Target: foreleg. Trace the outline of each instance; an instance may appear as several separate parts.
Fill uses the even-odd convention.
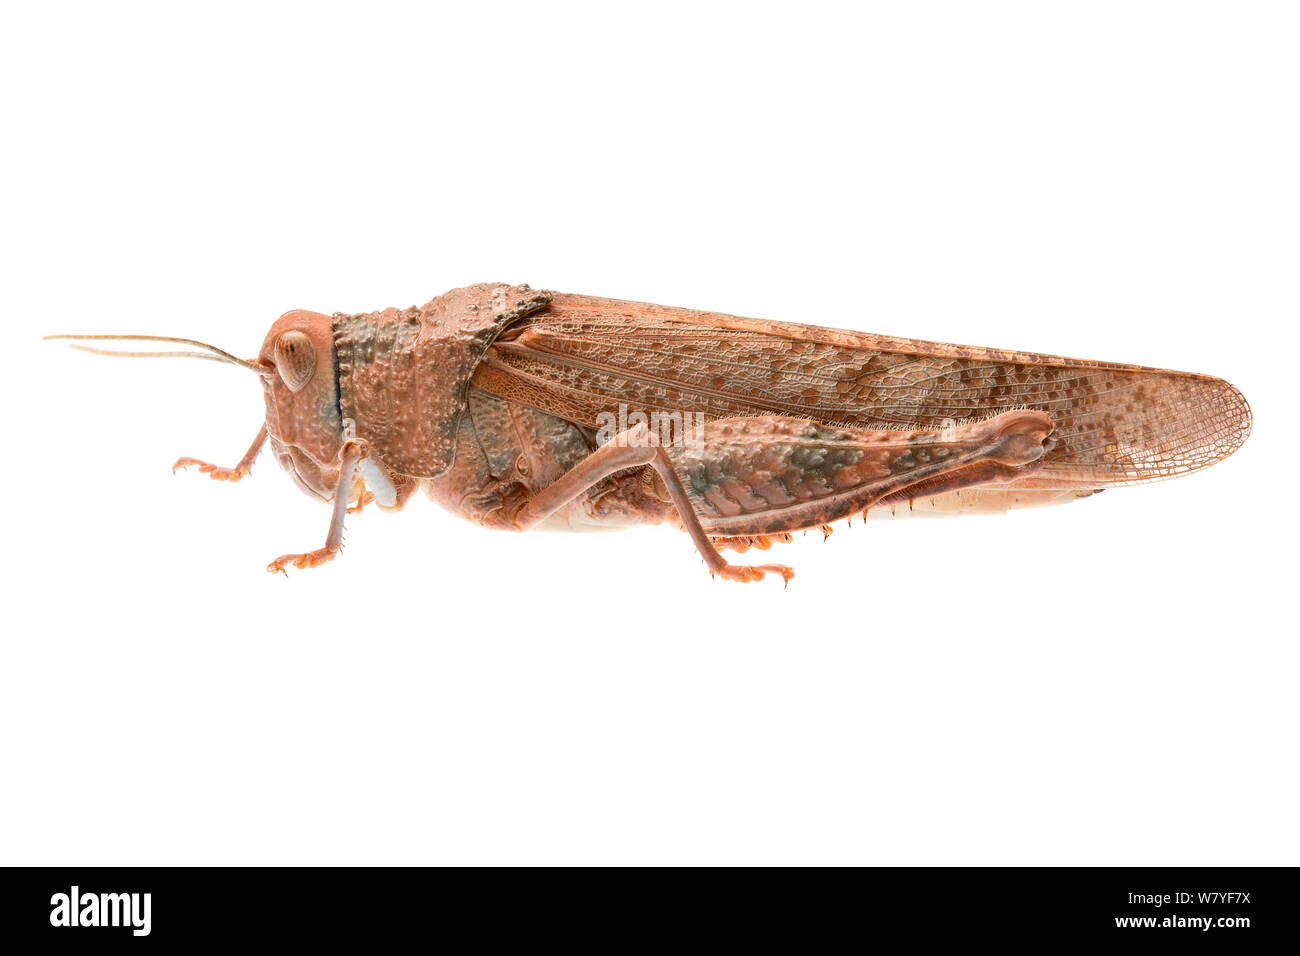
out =
[[[216,480],[236,482],[249,473],[252,466],[267,438],[267,428],[263,425],[247,452],[233,469],[210,464],[194,458],[184,457],[177,460],[173,466],[173,471],[191,466],[198,466],[200,473],[204,473]]]

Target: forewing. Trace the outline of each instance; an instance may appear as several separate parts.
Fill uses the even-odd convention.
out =
[[[1231,454],[1250,433],[1250,411],[1242,395],[1227,382],[1207,376],[1135,366],[905,339],[557,293],[549,306],[493,346],[474,381],[488,391],[547,410],[594,428],[601,413],[617,414],[620,404],[633,411],[697,411],[713,418],[760,414],[780,414],[867,429],[927,429],[974,422],[1017,407],[1042,410],[1052,418],[1057,446],[1047,455],[1042,472],[1025,486],[1093,488],[1166,478],[1203,468]]]

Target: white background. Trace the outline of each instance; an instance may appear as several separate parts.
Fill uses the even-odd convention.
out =
[[[806,863],[1293,864],[1298,863],[1295,433],[1300,177],[1296,14],[1286,3],[868,4],[864,5],[228,4],[10,4],[0,31],[6,430],[3,636],[0,656],[0,862],[35,864],[372,863]],[[271,578],[268,559],[320,545],[329,519],[268,458],[236,487],[168,469],[179,454],[234,464],[260,425],[263,400],[251,375],[211,363],[95,359],[38,339],[57,330],[191,335],[250,356],[282,310],[356,311],[422,302],[456,285],[496,280],[763,317],[1210,372],[1236,382],[1255,408],[1256,433],[1236,457],[1199,475],[1009,517],[879,523],[799,539],[773,556],[798,568],[793,585],[712,582],[685,536],[663,528],[594,537],[484,532],[419,500],[399,516],[371,512],[350,521],[347,553],[324,569]]]

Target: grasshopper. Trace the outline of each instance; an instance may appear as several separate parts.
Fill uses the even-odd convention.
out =
[[[1252,415],[1242,394],[1224,380],[1191,373],[883,336],[495,284],[480,284],[442,294],[423,306],[358,314],[288,311],[273,324],[256,358],[245,360],[195,340],[156,336],[69,335],[50,338],[184,343],[202,351],[121,352],[74,344],[96,354],[203,358],[238,365],[257,373],[265,396],[266,420],[242,460],[229,469],[186,457],[175,462],[226,482],[244,478],[265,442],[302,491],[333,507],[324,547],[275,558],[268,571],[319,566],[339,553],[346,514],[370,505],[399,511],[418,489],[446,508],[484,527],[519,531],[542,527],[576,530],[669,522],[688,533],[712,574],[739,582],[794,575],[784,564],[729,564],[720,550],[766,549],[804,529],[824,530],[840,518],[906,509],[942,513],[992,512],[1071,501],[1110,487],[1157,480],[1199,470],[1228,456],[1248,438]]]

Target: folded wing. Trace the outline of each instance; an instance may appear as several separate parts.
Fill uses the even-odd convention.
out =
[[[1016,408],[1045,411],[1055,425],[1056,447],[1046,456],[1043,470],[1021,487],[1090,489],[1166,478],[1195,471],[1227,457],[1246,440],[1252,421],[1244,396],[1226,381],[1203,375],[1018,352],[944,344],[575,295],[554,294],[550,307],[509,330],[490,350],[474,381],[482,388],[595,428],[601,413],[617,413],[620,405],[644,412],[695,411],[712,418],[754,414],[781,414],[864,429],[927,429],[970,423]]]

